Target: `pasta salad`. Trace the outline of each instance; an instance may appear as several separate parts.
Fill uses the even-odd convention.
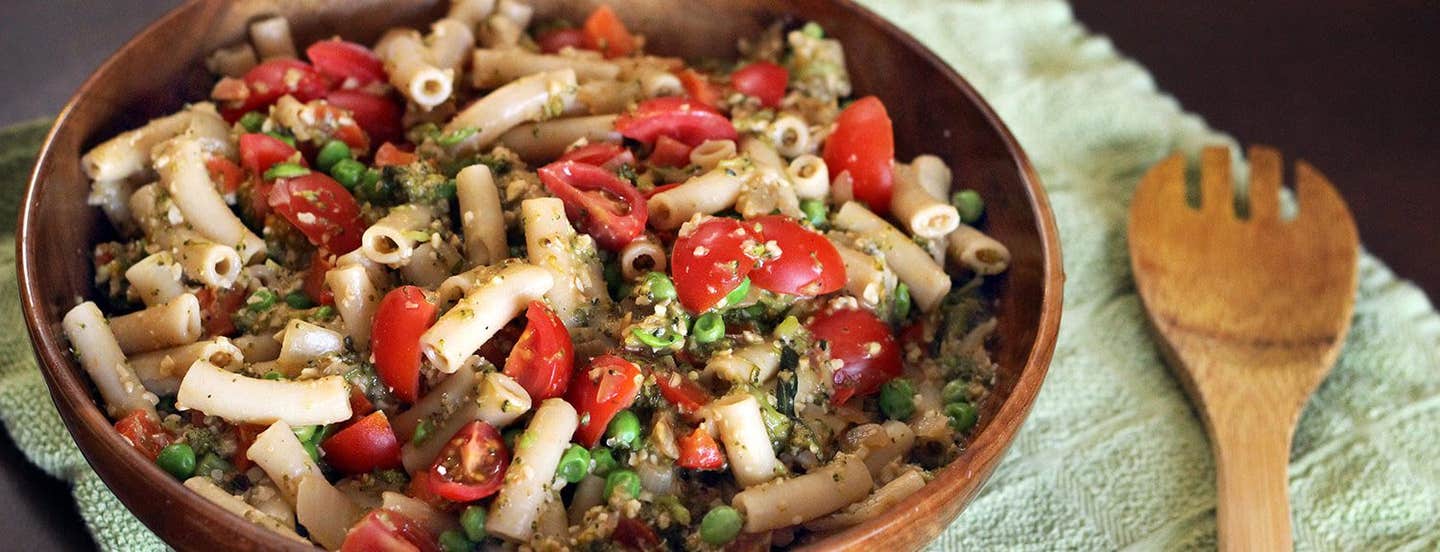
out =
[[[899,161],[885,105],[876,97],[853,98],[841,42],[813,23],[782,22],[739,42],[739,60],[684,60],[653,54],[608,5],[580,22],[538,20],[529,6],[510,0],[458,0],[427,31],[395,27],[371,47],[334,38],[297,49],[284,17],[255,20],[245,43],[214,52],[206,62],[217,78],[210,97],[95,146],[81,158],[96,205],[119,237],[94,247],[96,297],[69,310],[62,327],[117,430],[139,451],[202,497],[275,533],[332,550],[617,549],[766,549],[797,544],[875,517],[922,487],[961,451],[996,375],[985,345],[996,324],[982,282],[1007,269],[1008,250],[975,227],[984,217],[982,197],[952,184],[951,168],[932,154]]]

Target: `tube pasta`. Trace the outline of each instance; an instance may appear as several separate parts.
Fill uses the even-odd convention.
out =
[[[249,521],[292,540],[309,545],[310,541],[299,535],[291,528],[286,526],[279,520],[249,504],[239,497],[229,493],[204,476],[195,476],[188,479],[183,483],[185,487],[218,506]]]
[[[195,242],[186,244],[179,248],[179,262],[185,276],[209,287],[227,289],[231,287],[239,277],[242,263],[238,254],[233,247],[207,242]]]
[[[801,199],[823,199],[828,195],[830,186],[828,169],[823,159],[811,154],[806,154],[797,157],[789,164],[787,171],[797,196]]]
[[[519,125],[500,136],[499,144],[514,152],[528,163],[539,163],[553,160],[563,155],[568,147],[582,140],[592,143],[599,142],[620,143],[623,137],[613,128],[617,115],[595,115],[591,116],[556,119]]]
[[[927,154],[915,157],[909,165],[917,183],[931,196],[943,201],[947,199],[950,191],[953,174],[950,168],[937,156]]]
[[[393,267],[403,266],[409,262],[415,247],[421,242],[429,240],[429,227],[434,218],[434,212],[430,207],[418,204],[407,204],[392,208],[388,214],[365,230],[363,234],[361,247],[366,257],[377,263]]]
[[[493,13],[495,6],[495,0],[453,0],[446,16],[447,18],[460,20],[473,28],[487,17]]]
[[[453,515],[436,509],[425,502],[394,491],[386,491],[381,494],[381,508],[398,513],[413,521],[417,522],[432,535],[439,535],[448,530],[459,528],[458,522]]]
[[[393,29],[385,34],[377,44],[374,51],[383,61],[391,83],[415,104],[428,111],[448,100],[453,92],[454,71],[440,68],[432,59],[419,32],[411,29]]]
[[[325,283],[334,296],[334,306],[344,323],[344,328],[356,349],[364,351],[369,348],[373,318],[381,300],[382,296],[372,283],[365,268],[359,265],[351,265],[345,267],[333,268],[325,276]],[[288,351],[293,354],[295,350],[282,344],[281,355]],[[298,361],[296,357],[287,357],[286,364]],[[286,331],[286,340],[290,340],[290,332]]]
[[[760,412],[759,405],[754,397],[746,393],[734,393],[710,404],[710,420],[716,424],[730,464],[730,468],[737,482],[744,487],[750,487],[769,481],[784,471],[776,457]]]
[[[887,264],[896,274],[899,280],[907,284],[916,303],[924,311],[928,312],[936,308],[951,286],[950,276],[932,260],[929,254],[894,227],[858,203],[846,202],[831,220],[835,227],[862,235],[880,248]]]
[[[150,351],[192,343],[199,339],[202,333],[200,306],[198,300],[193,294],[185,293],[165,303],[111,319],[110,328],[123,351],[128,354]]]
[[[683,95],[685,91],[678,77],[667,71],[656,69],[648,69],[640,72],[639,78],[642,94],[647,98],[674,96]]]
[[[348,420],[352,414],[349,402],[349,386],[341,376],[329,376],[303,381],[270,380],[247,377],[224,370],[201,358],[192,365],[181,382],[177,395],[176,406],[181,410],[196,409],[234,423],[248,423],[265,424],[281,421],[297,426],[325,424]]]
[[[295,507],[297,519],[314,540],[329,550],[339,550],[344,543],[347,532],[364,516],[364,511],[345,494],[329,483],[321,474],[306,474],[300,478],[297,490]]]
[[[481,378],[478,384],[474,384],[475,376],[471,375],[458,383],[472,382],[463,389],[451,392],[450,400],[442,400],[437,403],[453,409],[432,432],[431,436],[418,443],[408,443],[402,447],[402,462],[406,469],[412,473],[428,468],[452,436],[472,420],[481,420],[497,428],[504,428],[529,411],[532,405],[529,395],[511,378],[499,373],[488,373]],[[411,435],[420,418],[405,419],[406,428]]]
[[[480,24],[477,35],[478,42],[488,48],[498,49],[509,48],[516,48],[525,29],[512,19],[497,13],[488,17]]]
[[[487,532],[512,541],[525,542],[531,537],[542,506],[553,491],[552,482],[561,456],[578,426],[578,417],[574,408],[562,399],[553,398],[542,401],[525,432],[517,438],[512,469],[508,470],[498,495],[492,504],[486,524]]]
[[[391,427],[401,442],[409,443],[420,422],[440,415],[446,412],[454,412],[460,409],[464,402],[475,397],[476,373],[474,366],[466,365],[443,379],[409,409],[399,414],[391,419]]]
[[[344,336],[332,330],[298,319],[292,319],[286,326],[281,339],[281,349],[276,361],[278,366],[284,369],[287,376],[294,376],[308,363],[323,356],[343,351],[345,347]]]
[[[146,389],[157,395],[170,396],[178,391],[181,379],[196,360],[203,359],[223,369],[230,371],[238,371],[243,368],[245,357],[240,348],[223,336],[215,339],[137,355],[130,358],[130,365]]]
[[[511,319],[528,306],[529,302],[539,300],[555,283],[549,271],[527,263],[511,262],[497,267],[490,277],[483,279],[420,337],[421,351],[444,373],[453,373],[471,355]]]
[[[751,135],[742,136],[739,146],[740,152],[749,158],[758,167],[782,170],[787,166],[775,148],[764,140]]]
[[[153,394],[148,393],[127,362],[125,355],[106,321],[103,314],[95,304],[87,301],[69,310],[62,321],[62,326],[83,368],[97,387],[109,415],[118,418],[137,410],[143,411],[158,420],[154,405],[157,401]]]
[[[506,18],[513,22],[522,30],[530,26],[534,13],[534,9],[530,4],[514,0],[499,0],[496,5],[494,15]]]
[[[249,43],[243,43],[227,48],[217,49],[206,57],[205,64],[207,69],[214,74],[235,78],[239,78],[259,63],[257,53]]]
[[[890,207],[896,218],[906,226],[912,235],[932,239],[941,238],[958,228],[961,222],[959,214],[955,207],[932,195],[920,184],[915,169],[906,165],[896,165],[893,170],[894,178],[894,189]]]
[[[509,256],[503,212],[498,191],[491,170],[482,163],[463,168],[456,176],[456,187],[466,259],[470,267],[498,263]]]
[[[278,358],[281,347],[281,343],[272,335],[246,335],[235,338],[231,341],[241,352],[246,362],[257,362],[270,361]]]
[[[981,275],[991,275],[1003,272],[1007,269],[1011,257],[1008,248],[996,240],[972,227],[964,224],[948,236],[947,251],[950,257],[957,260],[964,266]]]
[[[250,447],[246,452],[246,457],[256,463],[276,484],[281,493],[291,505],[295,505],[301,481],[308,476],[324,477],[321,470],[311,458],[295,435],[292,426],[284,421],[275,421],[265,430],[258,434]]]
[[[727,354],[721,353],[712,356],[705,366],[705,373],[710,374],[736,385],[760,384],[770,380],[779,371],[780,353],[777,342],[767,340],[762,342],[740,347]]]
[[[906,423],[895,420],[890,420],[881,425],[882,431],[875,443],[865,443],[857,453],[862,457],[873,478],[879,479],[883,469],[892,462],[905,457],[910,451],[914,445],[916,438],[914,431]]]
[[[369,277],[370,281],[378,287],[384,287],[390,278],[385,266],[369,259],[360,248],[335,258],[333,266],[339,268],[351,266],[359,266],[363,268]]]
[[[187,292],[185,285],[181,282],[182,270],[168,251],[161,251],[146,257],[126,270],[125,277],[145,305],[152,306],[163,304]]]
[[[431,57],[439,67],[458,72],[462,69],[466,60],[466,56],[474,48],[475,38],[471,26],[463,21],[454,19],[442,18],[432,25],[430,34],[427,38],[428,50]]]
[[[119,181],[143,174],[151,168],[151,154],[155,146],[187,132],[190,128],[206,128],[206,136],[212,132],[208,130],[217,120],[219,125],[228,129],[211,103],[190,104],[186,109],[171,115],[152,120],[143,127],[125,132],[93,148],[82,157],[82,167],[89,178],[96,181]]]
[[[814,153],[815,147],[809,128],[803,119],[791,114],[783,114],[768,125],[767,134],[777,151],[782,155],[793,158],[802,155]]]
[[[450,276],[453,269],[462,265],[463,260],[457,250],[447,242],[439,240],[434,240],[416,245],[410,262],[399,270],[405,281],[428,289],[433,289]]]
[[[153,183],[139,187],[130,197],[128,203],[132,213],[145,238],[159,248],[169,249],[190,241],[206,241],[204,237],[189,229],[178,225],[183,223],[183,219],[165,191],[157,184]]]
[[[580,524],[589,510],[604,503],[604,495],[605,479],[589,473],[577,485],[568,509],[568,520],[571,525]]]
[[[741,191],[744,179],[735,170],[722,166],[690,179],[679,185],[649,197],[647,204],[651,224],[658,228],[667,230],[677,228],[696,214],[713,214],[733,206]]]
[[[628,107],[645,98],[641,84],[632,80],[620,81],[602,81],[598,80],[580,84],[574,99],[575,105],[567,105],[566,113],[587,112],[594,115],[603,114],[616,114],[625,111]]]
[[[622,276],[628,280],[634,280],[651,271],[664,272],[668,263],[665,252],[657,239],[647,234],[631,241],[619,252],[619,260]]]
[[[524,50],[512,49],[476,49],[472,56],[472,83],[476,88],[485,89],[494,88],[532,74],[565,69],[574,71],[578,82],[597,80],[614,80],[620,73],[621,67],[596,55],[585,55],[589,52],[576,52],[564,55],[532,53]]]
[[[211,241],[234,247],[242,260],[248,263],[263,258],[266,251],[265,241],[247,228],[225,203],[212,182],[205,164],[201,141],[184,137],[168,142],[156,151],[155,166],[160,175],[160,180],[189,226]]]
[[[828,465],[801,476],[745,489],[732,498],[732,506],[745,515],[744,531],[754,533],[788,526],[812,520],[850,505],[866,497],[873,487],[873,481],[863,462],[851,455],[841,453]]]
[[[297,54],[288,20],[282,16],[274,16],[259,20],[250,24],[249,33],[251,41],[260,58],[264,60],[279,58],[296,58]]]
[[[918,470],[909,470],[880,488],[866,498],[830,515],[805,523],[806,528],[815,531],[832,531],[855,525],[879,515],[893,507],[925,486],[925,479]]]
[[[462,143],[460,147],[476,150],[489,146],[507,131],[521,124],[558,116],[566,103],[575,97],[577,83],[575,72],[571,68],[528,75],[499,88],[468,106],[454,117],[443,129],[447,133],[469,128],[479,129]]]
[[[691,150],[689,157],[690,162],[699,166],[702,170],[707,171],[713,170],[721,161],[735,157],[737,152],[736,142],[729,140],[706,140]]]
[[[569,327],[576,327],[587,321],[592,307],[608,303],[608,295],[601,271],[598,253],[592,237],[578,235],[566,217],[564,204],[559,198],[535,198],[521,202],[521,216],[530,264],[549,270],[555,283],[544,295],[557,316]]]

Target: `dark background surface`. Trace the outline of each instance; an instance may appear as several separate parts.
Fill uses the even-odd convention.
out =
[[[1077,0],[1076,16],[1094,31],[1110,36],[1120,50],[1150,69],[1160,88],[1174,94],[1187,110],[1201,114],[1214,127],[1228,131],[1243,144],[1262,143],[1278,147],[1287,157],[1308,159],[1330,177],[1352,205],[1366,247],[1430,293],[1440,292],[1440,252],[1433,239],[1440,234],[1440,114],[1440,57],[1432,37],[1440,32],[1440,7],[1417,0],[1368,3],[1341,0],[1244,2]],[[0,4],[0,126],[56,113],[85,76],[122,43],[178,0],[83,1],[79,0],[2,0]],[[64,485],[29,464],[5,434],[0,434],[0,550],[84,549],[93,546]]]

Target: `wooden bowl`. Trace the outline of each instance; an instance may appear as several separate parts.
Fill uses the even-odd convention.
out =
[[[987,201],[987,231],[1008,246],[1014,256],[1010,271],[991,286],[998,297],[997,382],[966,451],[926,487],[883,516],[811,544],[814,548],[906,550],[923,546],[953,520],[994,469],[1027,414],[1043,380],[1056,343],[1063,279],[1056,229],[1045,195],[1030,163],[1007,129],[972,87],[933,54],[886,21],[846,0],[793,0],[784,3],[755,0],[608,0],[631,28],[646,36],[648,51],[685,57],[734,56],[735,39],[756,34],[776,18],[791,17],[817,21],[843,41],[857,95],[875,94],[884,100],[894,122],[900,159],[927,152],[942,156],[955,170],[957,182],[980,191]],[[195,0],[174,10],[129,42],[84,83],[58,118],[43,147],[27,191],[18,230],[20,290],[26,322],[55,404],[88,461],[126,506],[162,538],[178,548],[214,550],[305,549],[226,512],[189,491],[126,444],[97,405],[94,389],[71,355],[60,324],[64,312],[92,292],[91,250],[110,233],[96,209],[85,205],[89,184],[81,169],[81,153],[117,133],[206,97],[212,80],[202,65],[208,51],[242,41],[246,21],[275,12],[289,17],[299,45],[337,34],[369,44],[387,27],[398,24],[418,25],[440,16],[446,6],[438,0],[281,1],[277,0]],[[599,2],[592,0],[531,0],[540,18],[560,16],[579,19]]]

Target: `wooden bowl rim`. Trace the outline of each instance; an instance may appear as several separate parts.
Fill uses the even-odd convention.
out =
[[[99,85],[98,78],[134,48],[135,44],[163,31],[175,19],[204,0],[186,0],[131,38],[94,71],[67,101],[42,143],[24,193],[16,235],[18,283],[24,320],[52,400],[82,453],[108,487],[113,478],[139,477],[153,493],[115,494],[132,511],[158,494],[173,509],[190,510],[176,524],[141,518],[142,522],[173,546],[195,545],[183,539],[194,531],[206,534],[224,532],[242,540],[229,544],[258,546],[264,549],[307,550],[314,549],[266,531],[189,491],[156,465],[140,456],[116,431],[91,396],[78,368],[59,369],[74,362],[56,321],[42,320],[42,278],[33,271],[38,242],[32,228],[37,200],[58,135],[80,103],[90,97]],[[1040,314],[1034,342],[1009,396],[979,434],[975,435],[959,458],[936,472],[933,481],[885,514],[807,545],[805,549],[864,550],[888,532],[909,529],[951,500],[969,500],[961,496],[968,486],[972,495],[996,467],[1031,408],[1046,375],[1055,348],[1062,311],[1064,277],[1058,232],[1049,201],[1034,167],[1006,125],[977,91],[938,55],[885,18],[851,0],[829,0],[833,4],[872,25],[892,41],[916,53],[968,99],[999,136],[1022,181],[1026,199],[1034,216],[1042,263]]]

